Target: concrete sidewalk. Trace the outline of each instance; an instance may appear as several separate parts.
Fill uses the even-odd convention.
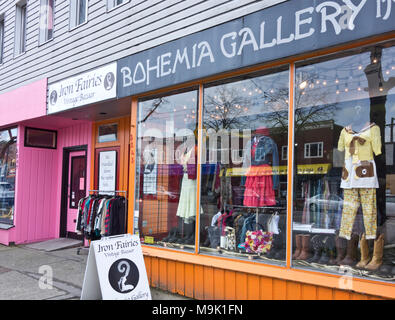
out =
[[[87,254],[77,254],[77,248],[72,248],[49,252],[30,248],[27,246],[6,246],[0,245],[0,300],[79,300],[82,288],[87,258]],[[165,300],[186,299],[186,298],[150,288],[153,300]],[[46,280],[52,274],[52,284]]]

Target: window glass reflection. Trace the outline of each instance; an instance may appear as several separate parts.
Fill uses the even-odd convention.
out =
[[[288,130],[289,74],[286,66],[284,69],[272,70],[259,75],[247,75],[240,79],[234,79],[210,85],[204,88],[203,137],[201,176],[201,207],[200,218],[201,231],[200,246],[201,252],[218,255],[223,255],[245,259],[252,258],[280,264],[285,260],[286,234],[286,199],[287,177],[287,158],[282,150],[287,147]]]
[[[293,266],[317,268],[341,273],[344,267],[349,268],[351,273],[359,276],[378,277],[387,280],[395,280],[394,250],[395,234],[394,222],[395,210],[391,205],[395,190],[394,178],[393,129],[395,113],[395,50],[391,43],[372,47],[309,64],[300,65],[296,68],[295,113],[295,138],[294,155],[295,163],[293,227]]]
[[[0,223],[13,224],[14,212],[15,189],[16,167],[17,145],[17,129],[15,128],[0,130]]]
[[[142,239],[145,244],[154,244],[179,249],[194,250],[195,244],[195,227],[197,207],[197,101],[198,94],[196,90],[188,92],[180,93],[139,102],[139,112],[137,156],[136,208],[139,212],[138,230]]]

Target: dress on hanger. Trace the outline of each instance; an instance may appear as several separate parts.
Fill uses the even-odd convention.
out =
[[[184,173],[181,185],[181,189],[178,207],[177,210],[177,216],[184,219],[184,223],[188,224],[194,221],[196,212],[197,200],[197,192],[196,175],[192,176],[188,174],[188,162],[195,150],[194,148],[190,148],[192,149],[184,155],[181,156],[181,165],[182,163]]]

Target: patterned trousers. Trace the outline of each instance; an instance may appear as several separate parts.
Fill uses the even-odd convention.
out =
[[[376,239],[377,223],[377,215],[376,192],[376,188],[354,188],[352,189],[344,189],[344,198],[342,216],[339,237],[341,237],[350,240],[355,218],[360,205],[362,205],[363,218],[364,222],[366,239]]]

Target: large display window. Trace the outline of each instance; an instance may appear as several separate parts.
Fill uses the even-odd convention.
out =
[[[197,148],[198,126],[198,90],[192,90],[165,96],[156,97],[138,102],[138,125],[136,175],[136,197],[135,212],[139,211],[138,225],[141,238],[145,244],[155,244],[177,249],[195,250],[195,234],[197,203]]]
[[[395,281],[395,209],[393,205],[395,196],[394,136],[395,102],[395,48],[393,43],[379,44],[354,51],[296,64],[295,78],[294,171],[293,218],[293,266],[364,277],[390,281]]]
[[[251,259],[282,264],[286,257],[286,201],[287,179],[287,158],[282,151],[287,147],[288,135],[289,77],[288,66],[257,74],[245,75],[240,78],[224,80],[220,82],[208,84],[204,88],[202,139],[201,178],[200,252],[243,259]]]
[[[274,264],[296,268],[391,282],[395,281],[395,172],[394,130],[395,122],[395,49],[393,41],[336,53],[295,63],[293,69],[286,65],[200,84],[200,88],[142,100],[138,104],[138,116],[135,213],[138,217],[138,230],[144,243],[191,251],[202,254]],[[289,150],[289,119],[290,101],[293,109],[293,148]],[[292,228],[291,238],[287,239],[287,221]],[[288,194],[288,183],[292,180],[293,194]],[[287,257],[287,243],[292,244],[291,255]],[[292,78],[294,82],[292,98],[289,89]]]
[[[6,129],[0,130],[0,223],[13,224],[14,214],[15,188],[17,153],[17,128]]]

